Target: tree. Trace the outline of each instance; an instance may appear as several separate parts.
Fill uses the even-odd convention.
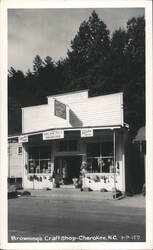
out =
[[[124,93],[124,102],[125,120],[130,126],[132,138],[139,127],[145,125],[145,24],[144,17],[133,18],[128,21],[126,30],[120,29],[115,31],[110,39],[108,30],[103,21],[99,19],[98,15],[93,11],[89,19],[81,24],[77,33],[73,40],[71,42],[71,50],[68,49],[67,58],[54,62],[50,56],[48,56],[43,60],[37,55],[33,61],[33,73],[29,69],[25,75],[24,75],[22,71],[11,68],[9,72],[8,82],[9,86],[9,102],[11,103],[13,97],[13,105],[15,108],[11,111],[10,106],[9,107],[10,112],[15,112],[22,106],[27,106],[45,103],[47,95],[55,94],[60,92],[72,90],[79,90],[88,88],[90,95],[94,96],[97,95],[109,94],[121,91]]]
[[[33,69],[35,74],[38,74],[39,72],[43,67],[43,61],[39,55],[36,55],[36,56],[33,61]]]
[[[125,96],[125,109],[126,107],[125,117],[126,121],[130,124],[131,130],[131,134],[134,135],[138,128],[145,125],[145,22],[144,17],[139,17],[137,18],[133,18],[127,22],[127,33],[128,39],[126,47],[124,52],[125,54],[127,71],[128,81],[126,85],[124,90]]]
[[[53,59],[49,56],[46,56],[45,60],[44,58],[44,63],[43,63],[45,68],[48,69],[53,68],[55,66],[54,63]]]
[[[96,12],[94,10],[88,20],[83,22],[80,26],[77,34],[71,43],[71,50],[68,51],[68,70],[69,74],[70,88],[80,89],[81,88],[88,88],[94,85],[95,81],[94,76],[98,74],[101,76],[106,76],[108,72],[106,68],[107,62],[109,55],[110,45],[109,32],[104,22],[100,20]]]
[[[124,118],[126,122],[130,125],[130,131],[131,137],[134,137],[136,132],[141,126],[145,125],[145,24],[144,17],[139,17],[130,19],[127,23],[127,30],[120,29],[115,31],[112,36],[111,43],[110,66],[110,80],[107,85],[103,85],[103,90],[108,93],[122,91],[124,94],[124,108],[125,114]]]
[[[126,31],[120,28],[120,29],[115,31],[112,36],[111,43],[110,63],[110,73],[112,77],[112,81],[111,82],[109,88],[112,88],[114,92],[124,91],[124,86],[126,85],[127,79],[126,61],[125,59],[124,50],[127,43],[127,35]]]
[[[22,118],[21,112],[21,108],[20,104],[17,103],[14,97],[10,96],[8,98],[8,133],[11,134],[15,134],[21,132],[22,126],[21,122]]]
[[[24,90],[23,92],[24,87],[25,77],[23,72],[19,70],[15,70],[15,69],[11,67],[10,71],[9,69],[8,84],[8,95],[11,96],[15,96],[16,99],[18,103],[21,103],[24,97]]]

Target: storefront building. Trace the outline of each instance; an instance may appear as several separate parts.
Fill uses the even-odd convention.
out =
[[[22,143],[19,143],[18,140],[18,136],[10,136],[8,140],[8,183],[10,184],[14,184],[20,187],[22,186],[23,164],[23,150]]]
[[[58,182],[60,186],[70,185],[75,186],[81,176],[83,188],[89,188],[93,190],[98,190],[105,189],[110,192],[115,188],[123,192],[125,191],[125,152],[124,147],[127,134],[127,128],[124,123],[123,114],[123,94],[119,93],[102,96],[92,97],[88,97],[88,90],[79,91],[61,94],[47,97],[48,101],[47,104],[36,106],[26,107],[22,109],[22,133],[18,138],[19,145],[22,145],[22,157],[21,161],[22,177],[22,183],[24,188],[33,189],[54,188]]]

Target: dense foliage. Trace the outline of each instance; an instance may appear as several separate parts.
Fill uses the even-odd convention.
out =
[[[38,54],[34,59],[33,64],[33,71],[28,70],[25,74],[21,71],[13,68],[9,70],[8,82],[9,104],[8,102],[9,112],[9,133],[17,133],[21,131],[21,107],[45,103],[47,95],[55,94],[73,90],[89,89],[90,96],[106,94],[123,91],[124,97],[125,122],[130,125],[131,136],[134,136],[137,129],[145,124],[145,24],[144,17],[133,18],[127,22],[127,30],[118,29],[110,36],[109,31],[103,21],[100,19],[94,10],[88,20],[83,22],[74,38],[71,42],[71,48],[67,51],[67,56],[64,60],[60,60],[56,62],[48,55],[43,61]]]

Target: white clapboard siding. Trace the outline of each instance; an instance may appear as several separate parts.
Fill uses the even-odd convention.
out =
[[[21,147],[22,145],[18,143],[9,143],[9,157],[8,161],[9,165],[8,169],[9,171],[9,177],[22,177],[23,160],[23,153],[19,154],[18,153],[18,147]]]
[[[31,132],[48,129],[49,128],[53,128],[68,127],[69,125],[68,110],[68,106],[67,109],[67,118],[66,120],[58,117],[54,115],[54,106],[53,101],[52,105],[42,105],[38,106],[28,107],[22,109],[22,132],[24,133]]]
[[[66,120],[58,117],[54,115],[54,97],[49,98],[49,103],[45,105],[41,105],[37,106],[22,108],[22,132],[25,133],[54,128],[78,127],[89,126],[100,126],[119,125],[123,125],[123,97],[122,93],[113,94],[109,95],[95,97],[91,97],[87,98],[87,96],[80,99],[81,92],[75,93],[75,98],[73,99],[71,94],[60,95],[56,96],[56,99],[66,104]],[[83,95],[87,95],[87,91],[83,91]],[[78,99],[79,101],[77,103],[77,95],[79,96]],[[69,95],[69,99],[64,97]]]
[[[62,94],[52,96],[48,96],[48,104],[52,104],[52,99],[57,99],[57,100],[67,104],[72,103],[78,103],[84,100],[87,100],[88,98],[88,90],[84,90],[80,91],[73,92]]]
[[[116,93],[118,94],[114,94],[103,96],[94,97],[88,98],[88,100],[83,102],[70,104],[69,106],[72,112],[72,116],[70,112],[70,121],[73,127],[74,126],[78,126],[79,122],[83,126],[98,126],[119,125],[123,125],[123,97],[121,93]],[[74,117],[76,113],[77,117]],[[78,120],[77,122],[77,118],[78,116]]]

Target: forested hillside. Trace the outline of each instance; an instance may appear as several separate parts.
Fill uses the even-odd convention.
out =
[[[33,71],[27,70],[26,74],[13,68],[9,68],[8,85],[8,92],[9,96],[8,100],[9,118],[9,134],[21,132],[21,107],[41,104],[46,102],[46,96],[49,95],[75,90],[79,90],[88,88],[90,96],[100,95],[123,91],[124,97],[125,122],[129,124],[131,136],[134,136],[138,128],[145,124],[145,24],[144,17],[133,18],[127,21],[127,30],[121,29],[117,30],[111,35],[104,22],[100,19],[94,10],[89,18],[81,24],[77,33],[71,43],[71,48],[67,51],[67,56],[64,60],[54,61],[50,55],[43,59],[37,54],[33,61]]]

